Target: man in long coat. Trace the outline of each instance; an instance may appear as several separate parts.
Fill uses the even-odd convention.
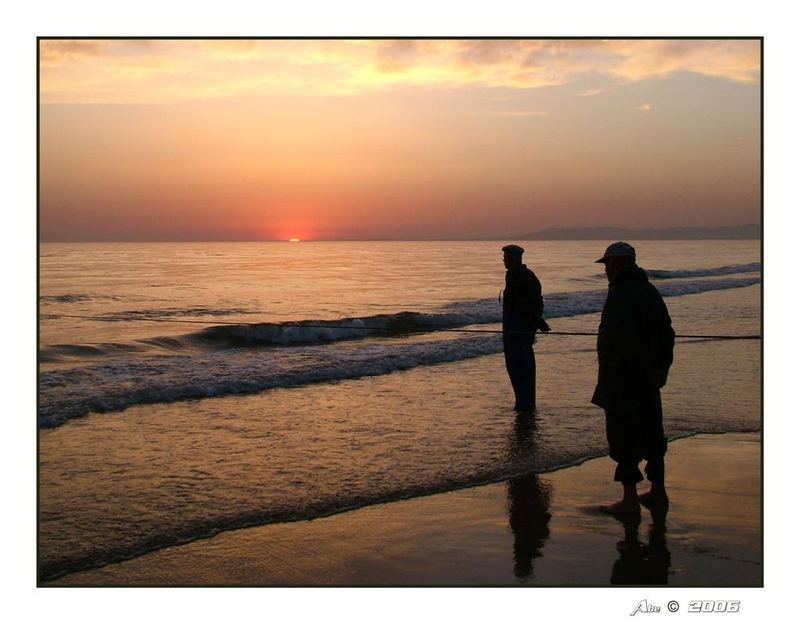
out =
[[[591,402],[605,409],[607,438],[611,458],[617,462],[614,480],[622,483],[623,498],[614,504],[603,506],[600,510],[614,514],[640,514],[639,502],[668,506],[668,499],[664,482],[664,456],[668,447],[664,434],[660,390],[666,383],[668,372],[673,360],[674,333],[666,306],[657,289],[650,283],[646,274],[637,264],[634,247],[624,242],[617,242],[608,247],[603,257],[596,261],[604,264],[609,283],[609,291],[602,313],[597,342],[598,364],[598,382]],[[637,465],[644,459],[648,460],[644,470],[651,484],[650,492],[637,497],[636,485],[644,479]]]

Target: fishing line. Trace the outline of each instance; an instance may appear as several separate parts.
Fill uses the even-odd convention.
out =
[[[405,331],[399,327],[348,326],[324,324],[311,324],[296,322],[261,322],[256,324],[262,326],[270,326],[288,328],[376,331],[392,332],[405,335],[437,332],[492,334],[510,334],[527,335],[538,333],[527,330],[498,330],[454,328],[435,328],[420,330],[411,330]],[[208,325],[225,325],[238,326],[249,325],[249,323],[218,320],[181,319],[161,317],[140,318],[127,316],[93,316],[58,314],[42,315],[47,318],[72,318],[105,322],[136,321],[167,322],[184,324],[188,323]],[[762,335],[711,335],[679,334],[675,338],[694,339],[725,340],[760,340]],[[574,336],[598,336],[597,332],[578,332],[548,331],[537,335]]]

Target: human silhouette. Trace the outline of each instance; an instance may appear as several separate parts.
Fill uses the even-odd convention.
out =
[[[510,479],[507,483],[507,503],[510,527],[514,536],[513,553],[514,564],[513,568],[515,576],[520,579],[529,578],[533,572],[533,559],[541,556],[544,545],[549,536],[549,523],[551,516],[549,511],[550,489],[536,474],[528,473]],[[516,420],[512,435],[512,454],[519,460],[525,461],[533,451],[534,443],[535,421],[531,418],[521,414]]]
[[[649,281],[646,274],[636,263],[636,252],[630,244],[620,241],[609,246],[597,263],[603,263],[609,283],[608,295],[602,311],[597,343],[598,363],[598,382],[591,401],[605,410],[607,439],[611,458],[617,462],[614,479],[622,484],[623,496],[620,501],[600,507],[603,512],[614,514],[640,514],[640,501],[667,507],[664,458],[667,448],[667,441],[664,432],[660,389],[666,384],[668,372],[672,363],[675,333],[665,304],[658,291]],[[644,459],[648,460],[644,470],[651,484],[650,491],[638,497],[636,487],[643,477],[637,465]]]
[[[507,492],[509,523],[514,536],[513,554],[514,562],[514,575],[521,580],[530,577],[533,572],[533,559],[541,556],[544,545],[549,536],[549,523],[551,516],[549,512],[549,488],[542,483],[537,474],[529,474],[510,479],[507,484]]]
[[[503,342],[506,367],[515,396],[515,410],[524,411],[536,409],[536,362],[533,348],[535,332],[539,330],[545,332],[551,330],[542,317],[543,309],[542,286],[536,275],[522,262],[523,248],[517,245],[507,245],[502,248],[504,266],[507,268],[503,293]]]
[[[666,524],[667,508],[660,505],[649,506],[652,522],[647,543],[642,543],[639,539],[639,528],[642,517],[635,515],[623,515],[615,517],[624,525],[624,539],[617,544],[619,557],[612,566],[610,584],[657,585],[667,585],[671,564],[671,555],[667,547],[666,536]]]

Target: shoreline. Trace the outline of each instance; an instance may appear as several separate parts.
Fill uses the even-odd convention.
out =
[[[763,587],[763,549],[761,476],[761,432],[700,434],[670,441],[667,459],[667,485],[672,503],[666,516],[643,509],[641,518],[620,519],[597,512],[596,506],[619,498],[618,484],[613,483],[613,463],[606,455],[546,473],[522,475],[509,480],[358,508],[319,518],[224,531],[212,537],[158,550],[127,560],[41,582],[39,586],[301,586],[540,586],[603,587],[611,585],[643,585]]]

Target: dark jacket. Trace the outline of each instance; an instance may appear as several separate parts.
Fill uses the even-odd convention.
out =
[[[526,265],[522,265],[506,271],[505,288],[503,294],[503,326],[504,330],[527,331],[532,331],[540,328],[543,309],[542,287],[537,277]]]
[[[648,394],[664,386],[673,360],[674,333],[666,306],[658,291],[649,281],[645,272],[639,266],[630,271],[616,276],[609,285],[608,295],[602,313],[597,342],[598,364],[598,383],[591,402],[602,407],[607,408],[621,401],[626,403],[639,401]]]

